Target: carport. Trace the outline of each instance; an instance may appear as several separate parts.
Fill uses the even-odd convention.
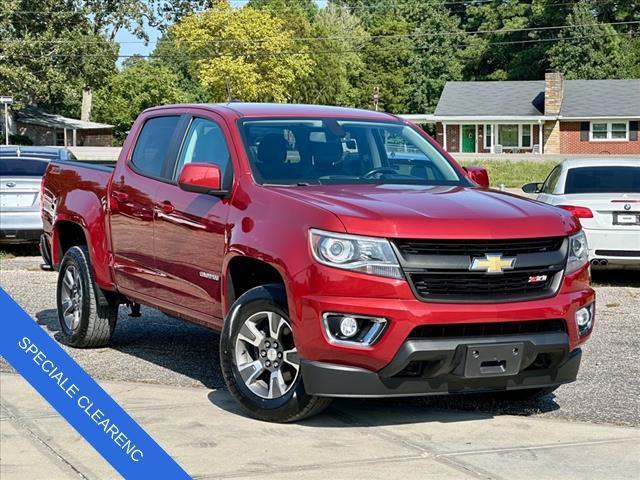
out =
[[[75,146],[111,146],[113,138],[113,125],[81,120],[50,113],[40,108],[33,106],[27,106],[15,113],[17,133],[28,136],[35,145]]]

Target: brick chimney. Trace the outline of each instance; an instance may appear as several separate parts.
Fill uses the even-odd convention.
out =
[[[545,115],[554,115],[559,114],[562,103],[564,88],[564,78],[562,73],[558,72],[545,72],[545,94],[544,101]]]
[[[559,115],[562,103],[564,90],[564,78],[561,72],[545,72],[545,85],[544,114],[550,116]],[[560,122],[557,120],[546,120],[543,126],[543,151],[546,153],[560,153],[561,149],[560,142]]]

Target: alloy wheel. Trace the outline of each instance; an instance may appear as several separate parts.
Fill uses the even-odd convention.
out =
[[[80,323],[82,304],[82,288],[80,276],[78,269],[74,265],[69,265],[64,273],[62,286],[61,297],[63,312],[62,312],[65,324],[70,331],[74,331]]]
[[[273,311],[262,311],[252,315],[245,321],[237,335],[235,350],[235,362],[241,378],[249,390],[259,397],[267,399],[275,399],[283,396],[292,388],[298,378],[300,369],[298,352],[294,344],[291,327],[287,319]]]

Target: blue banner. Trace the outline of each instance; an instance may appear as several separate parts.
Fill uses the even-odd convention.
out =
[[[189,475],[80,367],[5,291],[4,291],[0,288],[0,315],[2,319],[2,332],[0,336],[0,354],[80,433],[125,479],[147,479],[151,478],[176,479],[190,479]]]

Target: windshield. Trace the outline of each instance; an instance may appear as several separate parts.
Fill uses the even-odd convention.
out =
[[[43,176],[48,164],[47,160],[19,158],[9,158],[0,156],[0,176]]]
[[[264,184],[293,185],[320,184],[415,184],[438,185],[469,185],[466,181],[440,152],[425,138],[413,128],[398,122],[376,122],[327,118],[323,119],[279,119],[243,120],[240,124],[252,170],[257,181]]]
[[[603,166],[601,167],[592,167],[572,168],[567,171],[567,176],[565,188],[565,194],[602,193],[640,193],[640,167],[625,167]]]

